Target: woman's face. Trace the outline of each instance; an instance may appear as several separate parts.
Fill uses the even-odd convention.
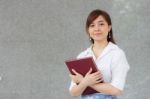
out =
[[[108,24],[104,18],[102,18],[104,17],[100,15],[100,16],[95,19],[90,25],[88,29],[89,34],[91,38],[95,41],[98,41],[107,40],[107,36],[109,31],[111,30],[111,26],[109,25]]]

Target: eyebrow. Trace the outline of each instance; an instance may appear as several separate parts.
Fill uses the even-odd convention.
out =
[[[105,22],[103,20],[99,20],[101,21],[97,21],[100,22]]]
[[[99,21],[97,22],[99,23],[103,22],[105,21],[101,20]],[[95,24],[93,22],[90,24]]]

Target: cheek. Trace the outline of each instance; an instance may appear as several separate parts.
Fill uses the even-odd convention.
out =
[[[105,33],[108,34],[109,30],[109,28],[107,27],[105,28],[104,29]]]
[[[88,32],[89,30],[89,33],[93,33],[94,31],[94,29],[93,28],[89,28]]]
[[[90,28],[88,31],[89,36],[90,35],[92,34],[92,30]]]

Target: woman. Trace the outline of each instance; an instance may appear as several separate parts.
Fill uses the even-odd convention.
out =
[[[78,73],[74,70],[71,70],[77,75],[70,75],[70,76],[72,80],[70,87],[70,92],[72,96],[80,96],[81,94],[82,99],[117,99],[116,95],[117,96],[120,95],[123,90],[125,83],[127,73],[129,69],[129,67],[124,51],[117,46],[113,38],[112,26],[110,17],[106,11],[96,9],[90,13],[87,19],[86,26],[86,30],[91,42],[91,46],[84,51],[79,54],[77,58],[80,58],[92,56],[99,70],[99,71],[95,73],[91,73],[91,68],[87,73],[85,77]],[[90,87],[99,92],[100,93],[96,93],[88,95],[82,95],[83,91],[88,87]],[[105,83],[99,83],[102,79]]]

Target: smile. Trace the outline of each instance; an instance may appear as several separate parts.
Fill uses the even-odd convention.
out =
[[[102,35],[102,33],[96,33],[93,35]]]

